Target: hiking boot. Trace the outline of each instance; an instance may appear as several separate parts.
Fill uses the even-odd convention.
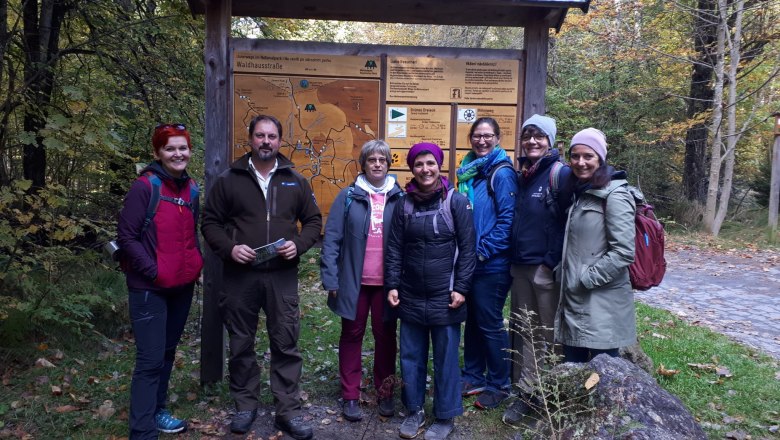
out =
[[[380,398],[378,402],[377,411],[380,416],[387,417],[393,417],[395,414],[395,404],[394,400],[391,396],[390,398]]]
[[[507,392],[499,390],[487,390],[479,395],[477,399],[474,404],[477,408],[482,409],[492,409],[497,407],[506,400],[508,399],[509,395]]]
[[[313,438],[313,430],[304,420],[302,415],[298,416],[286,421],[277,415],[275,418],[275,427],[285,432],[295,439],[298,440],[307,440]]]
[[[230,427],[231,432],[236,433],[243,434],[249,431],[256,416],[258,410],[254,409],[256,410],[239,411],[234,415],[231,420]]]
[[[424,440],[444,440],[451,434],[454,429],[454,418],[447,419],[437,419],[428,429],[425,433]]]
[[[476,395],[481,393],[485,390],[485,386],[477,386],[472,384],[468,382],[462,382],[462,396],[465,397]]]
[[[525,416],[531,413],[533,409],[526,400],[524,397],[520,397],[507,407],[502,417],[503,423],[516,428],[522,426],[522,422]]]
[[[360,408],[358,399],[351,399],[349,400],[345,400],[343,406],[343,415],[345,419],[351,422],[354,422],[362,420],[363,415]]]
[[[416,437],[420,432],[425,423],[425,414],[423,409],[411,413],[404,419],[399,428],[399,435],[401,438],[412,439]]]
[[[184,431],[187,427],[186,421],[177,418],[171,415],[167,409],[160,409],[155,415],[155,420],[158,431],[165,433],[176,433]]]

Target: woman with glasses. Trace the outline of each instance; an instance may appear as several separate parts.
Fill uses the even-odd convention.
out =
[[[398,309],[400,320],[400,363],[403,382],[402,394],[407,416],[399,428],[400,438],[415,438],[425,423],[424,407],[426,392],[428,359],[433,361],[433,409],[435,421],[425,433],[425,439],[444,439],[454,430],[454,417],[463,413],[462,399],[459,394],[459,357],[460,325],[466,318],[465,301],[470,292],[475,259],[475,236],[470,204],[467,198],[454,190],[440,173],[444,154],[437,144],[419,143],[411,147],[407,156],[407,163],[414,177],[406,187],[406,197],[395,206],[385,257],[385,285],[390,306]],[[432,345],[432,357],[428,352]]]
[[[341,319],[341,333],[339,341],[339,368],[344,419],[358,422],[363,416],[359,404],[362,367],[361,359],[363,338],[369,313],[374,337],[374,358],[373,379],[378,401],[377,411],[381,416],[390,417],[394,414],[393,392],[396,355],[396,318],[386,311],[384,284],[384,249],[393,210],[403,194],[394,177],[387,175],[391,159],[389,146],[384,140],[372,140],[365,143],[360,152],[359,161],[362,171],[351,185],[339,192],[331,207],[325,229],[321,258],[321,277],[323,286],[328,292],[328,305]]]
[[[175,354],[191,306],[194,284],[200,274],[203,262],[197,238],[197,186],[186,172],[192,149],[190,134],[183,124],[163,124],[155,128],[152,137],[154,161],[142,171],[127,193],[118,221],[118,244],[121,250],[121,264],[126,276],[129,298],[129,312],[137,351],[130,392],[129,439],[157,439],[158,432],[177,433],[186,429],[186,422],[171,415],[166,405],[168,387]],[[150,219],[147,213],[151,198],[159,196],[159,201]]]
[[[463,159],[457,174],[459,192],[467,196],[473,207],[477,259],[471,293],[469,297],[464,335],[464,365],[461,377],[461,395],[466,396],[479,394],[474,405],[481,409],[495,408],[509,397],[510,385],[508,354],[509,342],[503,319],[503,309],[511,281],[509,270],[509,240],[513,218],[517,188],[516,174],[505,151],[499,144],[501,135],[499,125],[493,118],[484,117],[476,120],[471,127],[469,134],[472,149]]]
[[[568,183],[572,171],[560,161],[559,152],[554,146],[556,131],[555,119],[535,114],[525,121],[521,128],[520,143],[523,155],[519,160],[519,188],[511,237],[512,248],[511,261],[511,313],[512,369],[513,383],[519,386],[520,397],[508,407],[503,416],[504,423],[517,426],[531,409],[535,400],[533,390],[538,378],[538,369],[542,367],[553,346],[553,325],[559,297],[559,286],[554,273],[560,263],[566,218],[566,210],[571,202],[571,193]]]

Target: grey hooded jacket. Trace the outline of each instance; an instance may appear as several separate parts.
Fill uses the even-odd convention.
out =
[[[355,321],[365,253],[371,216],[369,196],[365,190],[354,184],[348,209],[346,201],[349,188],[341,190],[331,206],[325,228],[322,246],[320,269],[321,278],[324,289],[337,291],[336,297],[328,296],[328,305],[335,314],[350,320]],[[397,183],[387,194],[383,217],[383,238],[386,244],[395,204],[402,199],[403,193]],[[386,318],[393,316],[387,313]]]
[[[570,210],[566,227],[561,268],[561,297],[555,321],[555,341],[566,345],[599,349],[611,349],[636,343],[636,326],[634,297],[629,278],[628,267],[634,260],[635,217],[635,200],[627,189],[625,180],[614,180],[603,189],[588,189],[575,201]]]

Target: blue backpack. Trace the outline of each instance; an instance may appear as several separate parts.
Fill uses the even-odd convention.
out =
[[[177,198],[166,196],[161,194],[161,180],[156,174],[151,171],[146,171],[142,176],[146,176],[151,186],[151,193],[143,225],[141,230],[138,235],[138,239],[141,238],[150,225],[159,207],[160,202],[164,201],[187,207],[193,214],[196,226],[199,214],[199,188],[196,182],[190,177],[188,183],[190,190],[190,202],[186,201],[181,198]],[[104,246],[105,252],[115,261],[119,261],[123,257],[116,238]]]

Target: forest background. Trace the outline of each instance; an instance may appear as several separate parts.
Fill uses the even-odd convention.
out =
[[[204,116],[203,17],[192,17],[184,0],[43,0],[0,0],[0,295],[0,369],[5,369],[39,340],[79,338],[96,333],[112,337],[127,326],[126,295],[120,274],[99,255],[102,243],[114,236],[116,213],[140,163],[151,160],[150,139],[152,127],[161,122],[182,122],[192,131],[195,148],[189,172],[202,181]],[[592,125],[606,132],[612,164],[628,172],[630,182],[640,187],[670,227],[716,235],[734,225],[765,226],[774,120],[770,115],[780,110],[780,1],[713,0],[649,1],[595,0],[587,14],[572,9],[560,31],[551,31],[547,86],[547,113],[558,121],[558,139],[566,141],[578,130]],[[247,18],[233,18],[233,36],[291,40],[508,49],[523,49],[522,28],[437,26]]]

